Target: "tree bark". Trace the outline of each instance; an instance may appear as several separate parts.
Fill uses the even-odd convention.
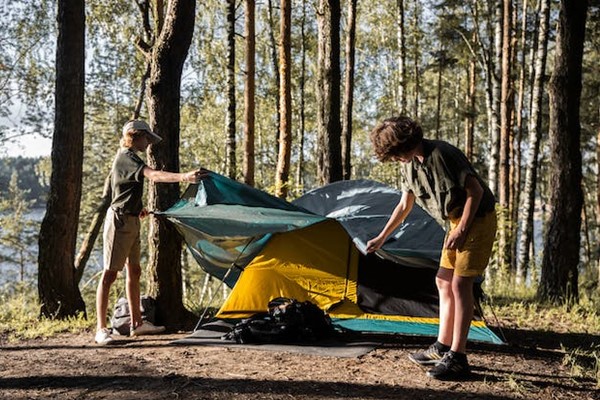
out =
[[[502,63],[503,24],[503,0],[495,0],[495,7],[494,34],[494,57],[490,57],[491,87],[490,115],[492,119],[488,126],[490,130],[490,149],[489,186],[493,193],[499,195],[499,181],[498,177],[499,171],[501,115],[500,116]]]
[[[518,262],[517,255],[518,249],[517,234],[519,223],[519,207],[521,200],[522,162],[522,151],[521,153],[524,127],[523,121],[526,75],[527,38],[528,0],[523,0],[522,5],[522,14],[520,34],[520,50],[521,58],[519,64],[518,94],[515,113],[516,117],[516,133],[514,151],[514,160],[512,164],[514,180],[514,182],[511,186],[511,201],[512,205],[511,212],[511,219],[513,222],[513,231],[512,235],[515,240],[511,240],[512,246],[511,252],[513,255],[513,264],[518,270]],[[515,270],[515,280],[517,284],[523,283]]]
[[[439,53],[437,57],[437,81],[436,88],[437,86],[436,101],[436,118],[435,139],[438,140],[440,139],[441,115],[442,91],[442,83],[443,69],[446,62],[446,56],[444,46],[445,45],[441,44],[440,45]]]
[[[500,270],[508,276],[510,268],[511,260],[510,232],[512,231],[510,216],[510,153],[511,125],[512,94],[511,81],[511,66],[512,8],[512,0],[503,0],[502,57],[501,91],[500,112],[500,143],[499,166],[499,181],[498,185],[499,201],[501,209],[499,228],[499,236]]]
[[[305,32],[306,16],[306,0],[302,0],[302,16],[300,25],[301,29],[301,68],[299,81],[300,101],[300,116],[298,132],[298,160],[296,166],[296,176],[295,181],[298,194],[302,194],[303,190],[304,148],[305,122],[305,94],[306,72],[306,36]]]
[[[279,154],[279,133],[278,129],[281,123],[280,106],[280,97],[278,94],[281,86],[280,81],[278,53],[278,47],[275,35],[275,31],[276,25],[274,21],[272,0],[268,0],[268,13],[269,29],[268,29],[271,46],[271,50],[273,66],[273,73],[275,77],[275,83],[277,95],[275,96],[276,100],[276,125],[277,129],[273,129],[276,134],[275,142],[277,143],[276,154]]]
[[[545,244],[538,295],[541,300],[556,303],[569,303],[578,301],[578,271],[580,244],[581,215],[583,200],[582,185],[582,159],[580,145],[581,130],[579,113],[582,84],[582,63],[587,9],[588,5],[586,0],[575,1],[561,0],[554,68],[550,81],[550,148],[552,172],[551,187],[551,214]]]
[[[397,7],[398,13],[397,20],[398,26],[397,31],[398,53],[398,74],[399,78],[398,87],[398,102],[400,115],[405,115],[407,106],[406,95],[406,45],[405,22],[404,0],[397,0]],[[354,4],[354,8],[356,11],[356,4]]]
[[[318,32],[318,39],[317,106],[318,110],[317,121],[319,154],[318,159],[318,174],[321,184],[331,183],[342,179],[341,144],[340,99],[340,86],[341,82],[340,65],[340,24],[341,12],[339,0],[320,0],[317,14]]]
[[[528,132],[529,150],[525,170],[525,181],[523,191],[523,204],[521,208],[521,231],[519,244],[516,276],[517,282],[525,282],[530,264],[529,254],[532,244],[535,201],[535,194],[537,183],[538,163],[539,151],[542,131],[542,109],[547,53],[550,7],[550,0],[541,0],[539,25],[537,36],[538,37],[531,97],[531,109],[529,119]]]
[[[255,0],[245,0],[246,10],[245,29],[246,51],[246,81],[244,117],[244,157],[243,170],[244,182],[253,187],[255,183],[254,175],[255,167],[255,152],[254,148],[255,144]]]
[[[226,118],[226,175],[232,179],[236,179],[236,126],[236,109],[235,86],[235,0],[227,0],[227,34],[228,52],[227,61],[227,98],[228,102]]]
[[[77,284],[79,284],[84,273],[85,267],[93,249],[94,244],[97,238],[101,228],[112,199],[112,194],[110,182],[111,178],[110,173],[105,179],[101,201],[92,219],[92,222],[88,231],[83,241],[80,249],[75,260],[75,279]]]
[[[292,137],[291,122],[292,111],[291,106],[291,0],[281,0],[280,40],[280,80],[281,84],[280,91],[280,107],[279,148],[278,161],[276,175],[276,196],[285,199],[288,195]]]
[[[413,67],[414,83],[414,91],[413,118],[418,120],[420,113],[420,46],[419,29],[420,19],[419,21],[420,13],[419,5],[421,0],[414,0],[414,6],[412,26],[414,41],[413,47],[414,51],[413,55],[414,61]]]
[[[82,181],[84,122],[85,34],[85,0],[59,0],[57,17],[58,25],[58,34],[56,54],[56,78],[54,131],[51,156],[52,170],[50,181],[50,190],[45,213],[39,232],[38,275],[38,292],[41,305],[40,314],[44,317],[62,319],[87,312],[77,284],[74,265],[81,194]]]
[[[345,83],[344,87],[345,89],[343,105],[343,115],[341,141],[343,180],[350,180],[352,171],[351,158],[352,130],[353,99],[354,85],[355,53],[356,21],[356,12],[357,0],[347,0],[347,31],[345,51],[346,57]]]
[[[596,152],[596,167],[598,172],[596,179],[596,222],[597,236],[595,237],[600,237],[600,128],[597,133]],[[599,244],[597,243],[596,255],[597,259],[596,261],[597,265],[597,283],[596,287],[599,294],[600,292],[600,249],[598,249]]]
[[[477,72],[476,61],[473,57],[469,62],[468,79],[468,87],[466,100],[467,108],[467,114],[465,118],[465,155],[472,163],[473,157],[473,143],[475,123],[475,117],[476,113],[475,111],[476,89],[476,76]]]
[[[148,83],[147,101],[150,123],[154,131],[164,139],[160,142],[150,146],[148,154],[149,164],[154,169],[178,172],[179,168],[180,100],[180,92],[182,68],[190,46],[194,27],[195,0],[170,0],[162,32],[152,51],[150,79]],[[193,325],[195,318],[192,313],[186,310],[182,301],[181,253],[182,241],[174,226],[160,217],[150,216],[149,236],[150,248],[149,271],[151,275],[150,292],[157,300],[157,321],[173,329],[186,329]],[[179,198],[179,184],[162,184],[150,184],[149,193],[149,209],[154,210],[165,210],[174,204]]]

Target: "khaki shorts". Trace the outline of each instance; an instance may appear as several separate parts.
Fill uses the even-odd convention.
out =
[[[121,271],[127,262],[133,265],[140,265],[140,220],[138,216],[116,214],[110,207],[107,212],[104,224],[103,240],[104,242],[104,270]]]
[[[474,219],[468,232],[466,240],[463,246],[460,250],[453,250],[443,249],[441,254],[440,267],[454,270],[455,275],[466,277],[474,277],[482,275],[488,264],[496,234],[497,224],[496,211],[491,211],[485,215]],[[459,223],[460,219],[450,219],[450,230],[447,234]]]

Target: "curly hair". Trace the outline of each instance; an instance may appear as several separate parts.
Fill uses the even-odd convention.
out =
[[[396,156],[408,153],[417,147],[421,142],[423,138],[422,128],[418,123],[407,117],[403,116],[399,116],[386,119],[375,127],[370,134],[370,139],[374,148],[375,154],[378,160],[384,162],[392,160]]]
[[[120,142],[120,146],[123,147],[127,148],[131,148],[133,144],[133,140],[138,137],[146,134],[147,132],[145,130],[131,129],[130,129],[121,137]]]

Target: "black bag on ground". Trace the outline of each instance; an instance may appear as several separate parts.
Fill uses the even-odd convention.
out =
[[[127,336],[130,332],[131,320],[130,312],[128,302],[126,298],[120,297],[115,304],[113,314],[111,318],[111,325],[114,331],[115,329],[119,334]],[[141,296],[141,309],[142,319],[151,323],[155,324],[156,303],[155,299],[149,296]]]
[[[238,343],[302,343],[311,342],[331,336],[334,331],[330,318],[317,306],[309,301],[299,302],[294,299],[280,297],[268,302],[268,313],[259,313],[236,324],[230,332],[224,336],[225,339],[234,340]]]

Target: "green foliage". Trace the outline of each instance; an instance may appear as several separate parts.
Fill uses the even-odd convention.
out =
[[[15,158],[0,158],[0,197],[5,197],[9,196],[11,180],[16,177],[15,187],[11,190],[20,190],[24,200],[29,202],[28,206],[35,207],[41,207],[45,202],[45,198],[49,189],[49,173],[46,169],[49,160],[42,158],[31,158],[17,157]]]
[[[75,318],[71,318],[64,320],[39,319],[40,310],[37,301],[37,295],[33,285],[26,283],[16,285],[9,289],[5,287],[0,288],[0,336],[5,337],[10,341],[45,337],[49,337],[63,332],[76,333],[89,330],[91,326],[91,321],[87,320],[81,315]]]
[[[27,267],[35,262],[35,258],[36,254],[33,248],[37,240],[37,223],[31,220],[28,214],[32,201],[25,200],[27,192],[19,188],[18,183],[18,176],[15,170],[11,177],[6,198],[0,197],[0,225],[2,228],[0,231],[0,264],[17,265],[18,271],[16,274],[18,281],[24,282],[28,274]],[[6,270],[5,277],[10,278],[10,272]]]
[[[1,8],[3,16],[0,21],[0,144],[25,134],[35,133],[49,136],[51,132],[47,123],[51,118],[53,100],[54,58],[55,9],[54,2],[41,2],[29,0],[13,0],[3,3]]]

